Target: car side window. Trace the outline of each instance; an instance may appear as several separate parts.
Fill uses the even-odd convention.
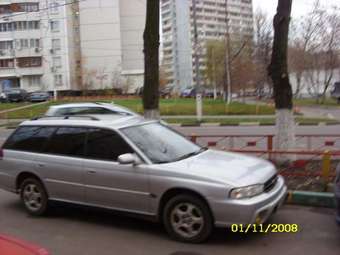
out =
[[[70,156],[80,157],[84,156],[85,141],[87,130],[86,128],[76,127],[60,127],[54,134],[50,139],[47,144],[44,151],[45,153],[61,155]]]
[[[86,147],[86,157],[94,159],[103,160],[117,161],[117,159],[120,155],[128,153],[134,153],[133,149],[128,145],[120,135],[113,131],[101,129],[89,129]]]
[[[19,127],[15,132],[9,139],[5,144],[3,148],[7,149],[24,151],[33,152],[41,152],[44,145],[56,129],[55,127],[43,127],[28,126],[24,127]]]

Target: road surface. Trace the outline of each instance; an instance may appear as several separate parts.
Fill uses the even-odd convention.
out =
[[[295,255],[299,254],[320,255],[338,255],[340,250],[340,227],[335,224],[334,211],[330,209],[322,209],[292,206],[285,206],[271,219],[271,223],[277,223],[288,224],[293,223],[298,224],[300,229],[299,233],[241,234],[236,234],[224,229],[216,230],[209,242],[199,245],[192,245],[180,243],[170,240],[163,229],[159,224],[117,215],[111,212],[73,206],[66,206],[54,207],[49,216],[37,218],[28,216],[21,205],[17,196],[0,190],[0,233],[9,235],[33,242],[50,250],[53,255],[113,255],[117,254],[134,255],[222,255],[230,254],[237,255],[252,255],[256,254],[267,255]]]

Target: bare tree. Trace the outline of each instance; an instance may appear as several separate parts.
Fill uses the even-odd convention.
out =
[[[144,34],[144,57],[145,55],[144,66],[145,71],[144,78],[143,101],[144,113],[144,118],[159,119],[159,46],[160,42],[159,29],[160,7],[160,0],[147,0],[147,7],[146,22]]]
[[[324,15],[324,10],[321,8],[319,0],[314,1],[313,9],[307,15],[300,18],[301,22],[297,23],[293,33],[292,44],[290,48],[289,55],[289,61],[290,69],[294,74],[295,79],[296,77],[296,88],[294,94],[297,98],[303,88],[303,77],[307,70],[311,68],[308,64],[311,55],[321,44],[320,36],[323,32],[325,20]]]
[[[271,63],[268,67],[268,73],[272,79],[273,83],[276,112],[277,148],[283,150],[287,150],[295,148],[295,126],[293,110],[292,89],[289,78],[287,61],[289,28],[292,4],[292,0],[278,0],[277,12],[274,18],[274,36],[272,56]]]
[[[339,55],[340,47],[339,43],[340,37],[340,15],[338,9],[334,9],[331,11],[327,11],[323,12],[323,21],[321,29],[319,32],[319,43],[314,46],[312,54],[309,58],[309,62],[307,63],[309,67],[306,72],[307,80],[310,85],[309,92],[320,100],[320,96],[323,103],[327,93],[330,88],[336,73],[336,70],[340,68],[340,62]]]
[[[260,9],[258,9],[255,14],[254,23],[255,21],[255,52],[256,74],[256,86],[259,91],[263,91],[266,85],[271,87],[271,82],[267,72],[267,68],[270,63],[273,41],[273,31],[272,22],[268,15]]]

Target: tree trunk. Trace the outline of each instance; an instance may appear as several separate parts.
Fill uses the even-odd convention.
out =
[[[287,59],[289,27],[292,3],[292,0],[278,0],[278,5],[277,12],[274,18],[274,36],[273,49],[271,63],[268,68],[268,72],[273,82],[275,104],[276,108],[276,126],[277,134],[276,147],[280,150],[289,150],[295,148],[295,127],[292,96],[292,88],[289,79]]]
[[[145,118],[159,119],[159,43],[160,39],[159,32],[160,4],[160,0],[147,0],[147,7],[146,22],[144,34],[144,69],[145,70],[144,77],[143,100],[144,114]]]

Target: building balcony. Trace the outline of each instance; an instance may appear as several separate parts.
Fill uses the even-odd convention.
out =
[[[38,57],[42,56],[42,49],[40,48],[28,48],[26,49],[16,49],[15,52],[15,57],[19,57],[17,58],[24,57]]]
[[[14,56],[14,50],[12,49],[0,49],[0,59],[2,59],[13,58]]]
[[[44,75],[44,71],[43,67],[33,67],[21,68],[17,67],[15,68],[0,68],[0,78],[21,77],[21,76],[30,75]]]

